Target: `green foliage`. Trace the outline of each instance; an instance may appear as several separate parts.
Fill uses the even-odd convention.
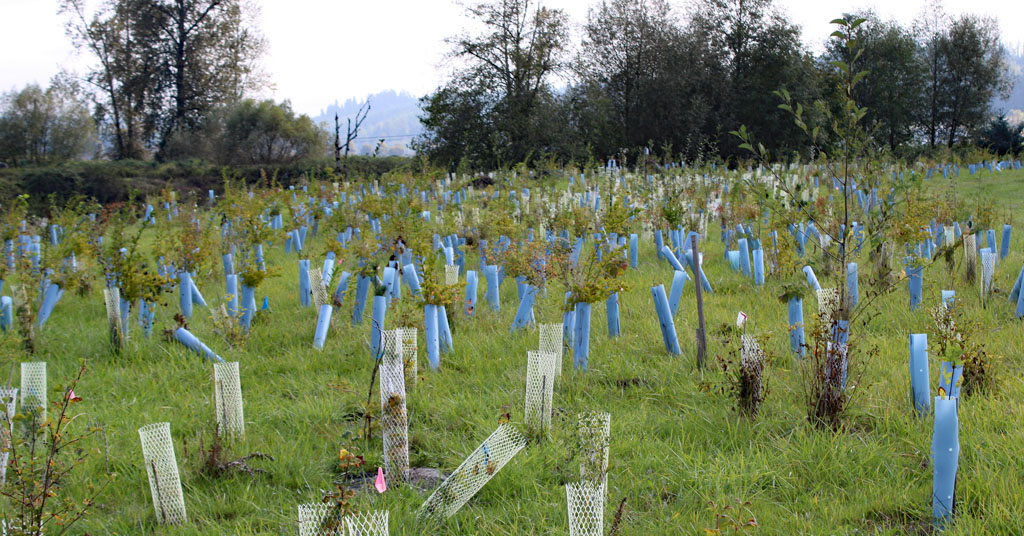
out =
[[[0,96],[0,161],[13,165],[24,163],[36,164],[88,157],[97,150],[96,144],[95,127],[86,102],[79,87],[67,77],[57,76],[48,88],[44,89],[32,83],[19,91],[10,91]]]
[[[309,116],[296,114],[287,100],[279,104],[269,100],[246,99],[212,111],[204,118],[200,131],[177,134],[165,149],[166,156],[177,157],[200,157],[219,164],[235,165],[254,164],[286,164],[323,155],[328,134],[313,122]]]
[[[15,536],[38,536],[44,534],[64,535],[93,508],[96,499],[115,478],[115,474],[109,473],[103,476],[102,483],[97,487],[89,480],[85,480],[85,499],[79,499],[66,488],[80,478],[91,453],[86,447],[87,441],[102,430],[81,423],[83,414],[73,414],[74,405],[84,400],[73,392],[85,370],[84,364],[67,388],[57,384],[53,390],[58,397],[51,405],[44,420],[37,408],[22,408],[23,412],[16,415],[13,421],[18,433],[8,436],[9,430],[3,430],[5,449],[9,456],[5,485],[0,490],[6,533]]]

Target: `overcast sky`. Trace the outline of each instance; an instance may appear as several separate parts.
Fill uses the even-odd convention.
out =
[[[403,90],[419,95],[429,92],[445,79],[452,66],[442,63],[447,49],[444,38],[472,25],[463,8],[449,0],[262,0],[261,27],[271,47],[264,63],[275,87],[264,95],[279,100],[290,99],[297,111],[314,115],[331,103],[388,89]],[[64,33],[64,19],[57,15],[57,0],[0,0],[0,90],[6,91],[34,81],[44,85],[62,66],[81,73],[92,59],[76,55]],[[891,0],[884,2],[853,0],[775,0],[802,29],[805,43],[817,50],[832,30],[827,22],[847,10],[872,8],[883,16],[909,25],[925,4],[922,0]],[[945,0],[945,10],[953,14],[969,12],[998,18],[1004,40],[1009,43],[1024,43],[1024,2],[1017,0]],[[577,28],[584,22],[588,6],[600,0],[547,0],[543,5],[565,9]],[[686,3],[672,2],[681,15]]]

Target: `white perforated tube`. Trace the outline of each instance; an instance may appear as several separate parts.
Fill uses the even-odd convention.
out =
[[[523,436],[507,423],[502,423],[478,448],[473,451],[451,475],[431,494],[418,511],[417,518],[424,521],[429,520],[439,521],[453,515],[467,502],[513,457],[527,445]]]
[[[538,351],[528,351],[528,361],[526,379],[525,404],[524,421],[531,430],[549,430],[551,421],[551,410],[553,395],[554,372],[556,360],[554,353]]]
[[[346,536],[346,530],[343,519],[333,505],[322,503],[298,504],[298,523],[300,536]]]
[[[579,439],[583,449],[583,458],[580,465],[581,480],[603,486],[607,480],[607,476],[609,457],[610,429],[610,414],[605,412],[580,413],[578,428]]]
[[[122,348],[126,337],[122,331],[120,307],[120,290],[116,287],[112,288],[103,288],[105,306],[106,310],[111,344],[116,348]]]
[[[315,308],[316,311],[320,311],[322,305],[331,303],[328,299],[328,297],[321,270],[320,268],[309,268],[309,275],[310,287]]]
[[[819,308],[819,313],[822,324],[830,329],[832,324],[836,320],[838,311],[840,304],[840,292],[835,288],[823,288],[816,291]]]
[[[27,411],[38,411],[40,423],[46,420],[47,388],[46,362],[27,362],[21,364],[21,405]]]
[[[604,491],[603,486],[586,481],[566,484],[566,490],[569,524],[569,536],[603,536]]]
[[[0,388],[0,400],[4,405],[4,417],[6,420],[6,426],[0,425],[0,446],[3,450],[0,454],[0,485],[6,484],[6,477],[7,463],[9,459],[9,453],[7,450],[11,446],[10,441],[13,436],[13,428],[14,424],[13,420],[16,410],[18,388]]]
[[[554,374],[556,378],[561,375],[563,351],[563,327],[562,323],[550,323],[548,324],[540,324],[539,329],[539,350],[543,352],[548,352],[554,354],[556,358],[554,362]]]
[[[157,518],[161,524],[181,524],[187,522],[184,500],[170,430],[170,423],[163,422],[147,425],[138,430],[140,437],[145,465],[150,484],[152,497]]]
[[[387,511],[370,511],[346,516],[345,520],[348,531],[348,536],[388,536],[389,532],[388,527],[388,518],[389,516]]]
[[[214,383],[218,433],[222,436],[240,437],[244,435],[244,416],[238,362],[214,363]]]
[[[408,456],[408,418],[407,414],[404,371],[405,367],[402,355],[402,343],[397,330],[389,330],[382,333],[383,354],[379,373],[381,404],[381,420],[384,463],[388,481],[396,484],[407,480],[409,467]]]
[[[445,285],[450,286],[458,283],[459,269],[457,265],[449,265],[445,264]]]
[[[406,388],[407,390],[416,386],[418,380],[417,347],[418,330],[414,327],[398,328],[397,329],[401,336],[402,350],[402,357],[404,361]]]

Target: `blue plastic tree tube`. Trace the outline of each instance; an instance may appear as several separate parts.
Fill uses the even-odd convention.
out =
[[[192,315],[193,303],[193,297],[191,281],[191,275],[187,272],[182,271],[178,273],[179,283],[179,296],[181,312],[185,318],[190,318]]]
[[[563,344],[567,344],[572,345],[574,333],[574,329],[575,313],[574,309],[568,309],[563,312]],[[568,300],[571,295],[571,291],[566,291],[563,304],[568,305]]]
[[[437,319],[438,327],[439,347],[443,353],[450,353],[454,351],[452,336],[448,320],[446,308],[443,304],[437,307]]]
[[[193,275],[189,281],[190,286],[192,295],[192,299],[193,303],[206,308],[207,305],[204,299],[195,283],[195,279]]]
[[[1002,237],[1002,241],[1000,247],[1000,260],[1005,259],[1009,254],[1010,248],[1011,228],[1011,224],[1004,224],[1003,229]]]
[[[927,334],[911,334],[909,344],[910,357],[909,362],[912,402],[913,406],[920,416],[924,416],[930,408],[931,399],[929,381],[929,369],[927,345]]]
[[[477,300],[478,278],[478,273],[473,270],[468,270],[466,273],[466,284],[464,304],[464,311],[466,315],[472,317],[475,311]]]
[[[155,318],[155,304],[140,299],[139,303],[140,305],[140,319],[144,337],[147,339],[151,337]]]
[[[182,327],[178,327],[174,332],[175,339],[194,352],[203,356],[212,361],[219,362],[225,361],[186,329]]]
[[[731,270],[738,272],[742,270],[741,264],[740,251],[738,250],[728,250],[726,253],[729,264]]]
[[[335,264],[335,260],[333,252],[329,252],[322,266],[322,280],[326,289],[330,289],[330,285],[333,275],[333,271]]]
[[[755,285],[759,286],[763,286],[765,282],[764,265],[764,255],[763,257],[764,250],[759,248],[753,251],[753,270]]]
[[[530,325],[533,317],[533,306],[538,289],[533,285],[523,282],[521,285],[522,291],[520,297],[520,302],[511,327],[509,332],[513,332],[519,329],[523,329]]]
[[[223,267],[225,275],[233,274],[234,270],[233,259],[231,253],[226,253],[222,255],[222,259]]]
[[[922,299],[923,266],[908,266],[906,270],[908,278],[909,303],[911,311],[916,310]]]
[[[664,255],[662,251],[664,247],[664,242],[662,230],[654,230],[654,235],[657,257],[660,259],[664,258]]]
[[[849,263],[847,267],[847,291],[850,309],[852,310],[859,304],[858,273],[858,267],[857,263]]]
[[[495,265],[487,265],[484,269],[484,273],[487,280],[488,289],[485,297],[487,298],[492,308],[496,311],[500,311],[500,297],[498,275],[498,267]]]
[[[932,441],[933,479],[933,492],[932,503],[934,523],[941,529],[952,524],[955,499],[955,485],[960,447],[959,440],[957,406],[958,402],[957,398],[948,398],[937,396],[935,400],[935,416]]]
[[[356,294],[352,320],[353,325],[361,323],[364,309],[366,304],[371,278],[360,275],[357,278]]]
[[[411,262],[404,265],[402,272],[402,276],[410,290],[412,296],[420,296],[420,282],[414,265]]]
[[[575,305],[574,336],[573,335],[574,360],[574,368],[586,370],[588,365],[590,328],[591,304],[584,302],[580,302]]]
[[[945,396],[959,399],[962,382],[963,370],[963,365],[955,366],[946,361],[940,363],[940,369],[939,382],[937,390],[940,396]]]
[[[13,310],[12,297],[4,296],[0,298],[0,328],[5,333],[13,326]]]
[[[339,278],[337,287],[333,294],[333,300],[334,304],[340,305],[343,301],[346,294],[347,294],[348,284],[351,275],[348,271],[343,271]]]
[[[606,303],[606,313],[608,332],[609,337],[612,338],[619,336],[620,332],[620,323],[619,310],[618,293],[613,293],[608,299]]]
[[[299,291],[300,305],[303,307],[307,307],[311,305],[311,295],[309,275],[309,260],[299,260]]]
[[[789,329],[791,348],[792,351],[800,356],[803,356],[805,343],[802,298],[796,297],[790,297],[788,301],[788,311]]]
[[[247,333],[251,327],[252,321],[255,311],[255,288],[241,284],[241,314],[239,320],[244,332]]]
[[[397,271],[395,268],[389,267],[385,267],[383,270],[382,280],[385,287],[385,296],[390,300],[395,300],[394,289],[396,279]]]
[[[120,319],[122,333],[127,337],[130,329],[130,322],[131,302],[122,297],[120,300]]]
[[[286,253],[290,253],[292,249],[293,236],[294,235],[290,233],[286,235],[286,236],[284,244],[285,251]]]
[[[809,285],[816,291],[822,289],[814,273],[813,269],[809,266],[804,266],[803,270]]]
[[[681,351],[675,329],[674,322],[663,285],[658,285],[651,288],[653,298],[660,325],[664,343],[667,351],[671,354],[676,355],[681,354]]]
[[[677,313],[678,307],[685,284],[689,277],[685,271],[675,270],[669,296],[669,305],[670,311],[673,316]]]
[[[254,247],[254,252],[257,264],[258,269],[262,272],[266,272],[266,267],[264,259],[263,248],[262,244],[256,244]]]
[[[325,342],[328,331],[333,310],[333,307],[329,304],[323,304],[320,309],[317,322],[314,339],[314,348],[318,350],[322,350]]]
[[[1022,292],[1022,287],[1024,287],[1024,266],[1019,273],[1015,283],[1009,295],[1008,301],[1012,303],[1018,301],[1019,297]]]
[[[952,307],[955,303],[955,290],[941,290],[941,296],[942,304],[946,307]]]
[[[738,240],[738,244],[740,267],[741,267],[743,276],[748,278],[752,277],[751,265],[747,240],[748,239],[742,238]]]
[[[638,269],[638,235],[634,233],[629,235],[629,260],[631,268]]]
[[[56,304],[63,295],[63,291],[60,286],[54,283],[44,281],[45,287],[43,294],[43,300],[38,314],[37,323],[37,327],[42,328],[45,324],[50,316]]]
[[[374,295],[372,305],[372,318],[370,339],[371,355],[376,359],[380,358],[382,350],[380,344],[381,344],[382,332],[385,328],[385,322],[388,302],[390,301],[387,296],[380,296]]]
[[[665,259],[669,261],[673,268],[678,271],[684,271],[685,269],[679,261],[676,256],[668,246],[664,246],[662,249],[662,252]]]
[[[436,305],[428,304],[424,306],[424,314],[425,334],[429,365],[431,369],[436,371],[439,367],[440,363],[440,357],[438,327],[438,311]]]
[[[226,291],[228,295],[227,312],[230,317],[236,317],[238,313],[239,296],[238,295],[238,276],[234,274],[230,274],[226,276]]]

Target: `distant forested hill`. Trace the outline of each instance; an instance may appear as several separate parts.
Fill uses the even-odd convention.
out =
[[[381,154],[390,155],[405,155],[413,153],[407,148],[412,137],[421,133],[422,127],[418,119],[420,112],[418,98],[404,91],[400,92],[389,90],[368,96],[371,108],[360,130],[355,149],[360,154],[371,154],[380,138],[385,138],[385,147],[381,149]],[[346,118],[353,118],[366,99],[349,99],[340,105],[336,102],[325,109],[313,120],[333,134],[335,112],[339,117],[343,137],[346,126]]]

